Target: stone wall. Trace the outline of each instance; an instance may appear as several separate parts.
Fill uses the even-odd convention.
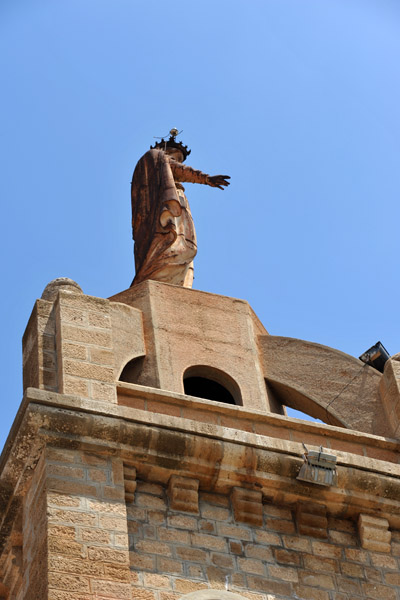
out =
[[[383,378],[352,358],[304,342],[270,339],[245,302],[149,282],[107,300],[85,296],[75,283],[63,280],[53,283],[36,305],[24,337],[24,397],[0,460],[0,600],[179,600],[187,593],[217,590],[253,600],[400,600],[400,441],[386,436],[398,431],[399,384],[398,357],[389,361]],[[229,405],[184,395],[183,377],[194,367],[199,377],[216,369],[228,377],[236,376],[243,404]],[[321,407],[330,421],[328,389],[335,399],[357,372],[361,375],[353,395],[344,394],[333,422],[339,426],[304,422],[279,414],[279,401],[295,404],[302,397]],[[304,443],[310,451],[325,447],[336,459],[334,485],[325,488],[298,477],[304,461]],[[354,430],[346,420],[357,402],[367,403],[370,416],[380,411],[394,422],[382,435],[372,435],[374,419]],[[295,356],[327,356],[318,372],[305,373],[300,390],[296,371],[287,360],[287,347],[296,348]],[[124,366],[139,358],[145,380],[118,382]],[[277,391],[285,389],[281,400],[267,395],[264,378]],[[268,359],[270,348],[283,351],[280,361]],[[372,386],[363,388],[365,373]],[[218,600],[214,593],[203,600]],[[340,363],[346,370],[333,368]]]
[[[43,566],[48,564],[48,534],[47,501],[46,460],[43,455],[36,467],[29,490],[24,500],[23,513],[23,545],[22,549],[23,563],[22,576],[23,584],[21,592],[21,600],[36,600],[40,598],[47,598],[48,588],[48,580],[43,571]]]
[[[107,300],[65,290],[60,290],[52,301],[43,299],[37,300],[23,337],[23,388],[31,387],[68,394],[75,394],[81,397],[112,403],[116,402],[115,382],[127,361],[144,353],[142,318],[140,311],[122,304],[112,303]]]
[[[48,534],[48,600],[89,600],[100,598],[112,598],[116,600],[131,599],[125,495],[122,463],[119,459],[107,458],[83,452],[60,450],[48,447],[46,454]]]
[[[134,468],[118,458],[98,455],[80,450],[47,448],[41,458],[24,503],[24,594],[12,598],[27,600],[46,598],[50,600],[177,600],[187,593],[208,588],[233,591],[253,600],[263,600],[274,597],[310,600],[351,600],[361,598],[397,600],[400,589],[400,531],[389,532],[385,519],[371,518],[379,525],[375,540],[384,552],[368,550],[368,537],[357,521],[330,517],[323,504],[304,503],[282,506],[261,501],[261,492],[234,488],[239,493],[227,495],[199,490],[190,483],[196,480],[174,476],[168,487],[149,481],[134,480]],[[174,488],[184,491],[180,494],[174,493]]]
[[[235,522],[229,496],[199,492],[199,515],[180,513],[169,508],[166,490],[161,486],[138,481],[135,503],[128,506],[128,522],[131,568],[135,578],[133,582],[133,598],[144,597],[148,600],[178,600],[182,594],[205,588],[218,588],[237,592],[251,599],[257,600],[266,594],[286,598],[301,598],[305,600],[346,600],[358,597],[396,600],[400,584],[399,566],[400,548],[400,532],[392,532],[391,554],[369,551],[362,548],[357,526],[354,521],[331,518],[325,513],[323,505],[295,508],[264,504],[262,525],[256,526]]]

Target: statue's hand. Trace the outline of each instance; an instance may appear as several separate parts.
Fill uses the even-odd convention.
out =
[[[217,175],[213,176],[208,176],[207,184],[211,186],[212,187],[217,187],[222,190],[225,188],[222,186],[227,186],[231,183],[230,182],[226,180],[231,178],[230,177],[226,175]]]

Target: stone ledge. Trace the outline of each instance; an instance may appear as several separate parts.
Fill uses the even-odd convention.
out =
[[[240,420],[252,419],[258,423],[264,423],[302,433],[302,441],[306,439],[306,434],[312,434],[313,443],[308,441],[310,449],[318,449],[318,444],[340,440],[352,445],[358,444],[367,448],[387,450],[396,455],[400,461],[400,443],[396,440],[361,433],[323,424],[308,422],[293,418],[247,410],[240,407],[227,405],[171,393],[152,388],[130,384],[122,384],[117,388],[126,390],[144,401],[160,400],[167,404],[181,404],[191,409],[191,415],[196,411],[231,413],[237,420],[238,428],[220,426],[216,424],[155,412],[151,412],[84,398],[31,388],[27,389],[4,448],[0,460],[0,475],[3,469],[3,465],[26,409],[30,402],[102,416],[119,417],[130,421],[183,432],[190,432],[240,444],[252,446],[302,458],[304,450],[301,442],[266,435],[256,434],[239,428]],[[348,466],[395,477],[400,477],[400,465],[362,455],[354,454],[353,446],[350,451],[333,449],[339,466]]]
[[[400,477],[400,465],[354,453],[353,446],[359,444],[360,448],[387,451],[400,457],[398,441],[360,433],[328,425],[302,421],[303,420],[246,410],[241,407],[217,404],[205,400],[193,399],[188,396],[174,394],[151,388],[129,384],[120,386],[145,402],[156,399],[168,404],[179,403],[191,409],[191,415],[197,410],[214,413],[218,410],[224,413],[231,412],[238,427],[226,427],[211,423],[154,412],[114,405],[107,402],[95,401],[84,398],[30,388],[26,392],[0,458],[0,475],[26,409],[31,402],[101,416],[120,417],[126,420],[167,429],[193,433],[225,441],[268,450],[301,458],[304,452],[301,442],[284,439],[270,435],[256,434],[239,428],[241,418],[245,420],[251,418],[258,423],[272,424],[276,429],[279,425],[287,431],[301,432],[301,441],[307,441],[310,449],[318,449],[317,443],[329,448],[336,440],[345,442],[351,451],[337,450],[333,448],[339,466],[351,467],[395,477]],[[310,433],[311,443],[306,437]]]
[[[331,425],[310,422],[290,417],[246,409],[242,407],[199,399],[181,394],[176,394],[154,388],[119,382],[117,388],[118,401],[119,405],[146,411],[152,413],[192,419],[196,416],[196,421],[218,425],[226,430],[233,429],[290,442],[303,442],[309,445],[322,445],[333,450],[339,459],[343,455],[352,454],[385,462],[384,472],[391,468],[388,464],[400,464],[400,441]],[[394,472],[400,472],[397,468]]]
[[[201,489],[212,489],[221,493],[229,493],[232,488],[250,484],[257,487],[268,501],[293,505],[300,501],[311,501],[325,505],[331,514],[357,518],[359,513],[376,514],[387,519],[393,527],[400,527],[400,466],[338,451],[338,487],[324,488],[295,480],[302,462],[301,455],[303,451],[300,443],[282,440],[181,418],[85,400],[78,398],[30,389],[25,398],[3,456],[1,465],[0,508],[6,513],[12,494],[17,497],[23,494],[34,466],[46,444],[67,448],[81,449],[100,454],[118,456],[136,468],[140,479],[166,484],[172,474],[199,479]]]

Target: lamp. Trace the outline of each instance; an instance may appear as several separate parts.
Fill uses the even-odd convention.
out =
[[[305,450],[303,457],[304,458],[304,462],[296,479],[320,485],[327,486],[337,485],[336,456],[322,452],[324,451],[321,445],[319,451],[309,451],[303,443]]]
[[[373,367],[379,371],[383,373],[385,363],[391,357],[380,341],[377,342],[377,343],[361,355],[359,359],[366,364]]]

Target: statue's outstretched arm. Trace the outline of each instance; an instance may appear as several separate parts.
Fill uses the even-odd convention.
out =
[[[171,168],[175,181],[180,182],[185,182],[205,184],[213,187],[217,187],[224,190],[224,186],[228,186],[229,182],[225,181],[231,177],[224,175],[211,176],[200,171],[201,170],[196,170],[189,166],[178,162],[173,159],[170,159]]]

